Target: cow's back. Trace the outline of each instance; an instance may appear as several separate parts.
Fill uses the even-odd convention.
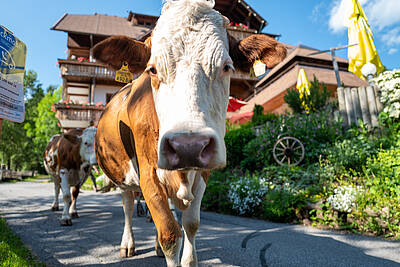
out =
[[[80,144],[74,144],[69,141],[65,136],[65,134],[66,134],[77,136],[81,136],[82,134],[82,130],[80,129],[71,129],[61,136],[57,144],[59,163],[59,168],[61,169],[62,168],[70,170],[79,170],[80,168],[81,163],[80,148]]]

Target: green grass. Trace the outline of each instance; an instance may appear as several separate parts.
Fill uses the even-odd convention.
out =
[[[45,264],[41,263],[33,256],[28,248],[26,248],[19,237],[13,233],[3,218],[0,218],[0,267],[23,267],[28,266],[43,267],[47,266]]]
[[[3,183],[14,183],[27,181],[30,182],[38,182],[39,179],[48,178],[50,181],[50,177],[49,175],[45,175],[42,174],[32,177],[25,178],[21,180],[15,179],[9,179],[1,181]],[[40,182],[46,182],[49,180],[44,179],[44,180]]]
[[[41,174],[36,176],[23,179],[23,181],[35,182],[39,179],[47,178],[50,179],[50,176],[49,175],[45,175]],[[47,180],[43,180],[44,183]]]

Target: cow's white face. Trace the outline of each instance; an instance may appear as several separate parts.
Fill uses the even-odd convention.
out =
[[[153,33],[152,39],[151,56],[147,70],[152,77],[152,86],[155,105],[160,125],[160,131],[158,147],[159,154],[158,167],[165,169],[211,169],[225,166],[226,160],[226,151],[224,142],[226,113],[228,102],[230,79],[230,74],[233,68],[233,62],[229,55],[229,46],[225,27],[226,21],[221,14],[213,9],[214,1],[198,0],[167,1]]]
[[[90,127],[85,129],[82,134],[79,138],[80,140],[80,152],[81,160],[86,163],[90,163],[88,164],[93,165],[97,164],[95,153],[94,144],[96,132],[97,129],[95,128]]]

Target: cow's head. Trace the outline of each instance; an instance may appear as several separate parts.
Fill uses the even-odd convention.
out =
[[[234,68],[249,72],[253,63],[258,59],[264,62],[268,67],[272,67],[282,60],[286,54],[285,48],[275,40],[265,35],[253,35],[241,41],[228,37],[226,27],[228,20],[213,8],[214,0],[169,0],[165,4],[150,41],[143,43],[119,36],[110,38],[98,44],[94,50],[95,57],[117,69],[121,67],[123,61],[127,61],[130,66],[136,65],[136,73],[140,67],[139,62],[143,59],[148,59],[145,69],[151,77],[154,102],[160,124],[158,150],[158,167],[162,169],[212,169],[222,167],[226,164],[226,151],[224,141],[226,112],[228,103],[230,76]]]
[[[64,134],[64,137],[70,142],[74,145],[79,145],[79,152],[81,159],[82,162],[90,165],[94,165],[97,164],[94,147],[94,142],[97,128],[90,127],[83,130],[81,135],[77,135],[72,132],[68,132]]]

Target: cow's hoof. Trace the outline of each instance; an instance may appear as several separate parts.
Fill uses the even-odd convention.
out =
[[[156,241],[156,245],[154,247],[155,252],[156,250],[156,254],[159,258],[160,257],[164,258],[165,257],[164,255],[164,251],[163,253],[160,245],[161,244],[157,242],[159,241]]]
[[[60,221],[60,225],[63,226],[72,226],[72,220],[70,219],[63,219]]]
[[[78,213],[77,212],[73,212],[72,214],[71,212],[71,218],[79,218]]]
[[[59,211],[59,207],[57,206],[55,206],[50,209],[54,212],[55,211]]]
[[[158,245],[156,245],[155,248],[156,255],[159,257],[164,257],[164,254],[160,246]]]
[[[134,247],[132,248],[120,248],[120,257],[122,258],[126,258],[133,257],[135,253],[135,249]]]

